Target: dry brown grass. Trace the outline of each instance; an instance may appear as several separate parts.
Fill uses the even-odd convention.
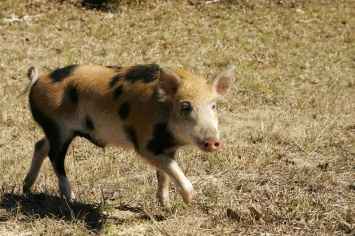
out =
[[[54,2],[27,0],[4,0],[0,7],[0,71],[2,79],[0,83],[0,235],[81,235],[96,234],[119,235],[327,235],[355,235],[355,18],[353,1],[298,1],[279,3],[255,1],[235,1],[231,3],[200,5],[198,0],[192,5],[184,1],[174,2],[161,1],[154,8],[136,7],[126,10],[124,6],[114,13],[81,9],[75,1]],[[172,209],[161,209],[155,199],[156,183],[154,171],[139,159],[137,154],[109,148],[104,151],[81,139],[75,140],[68,154],[66,164],[72,185],[78,199],[77,203],[69,204],[58,197],[56,180],[48,159],[44,164],[31,196],[24,196],[21,192],[22,181],[29,167],[34,144],[43,134],[31,117],[26,99],[18,99],[17,95],[28,81],[25,75],[28,68],[34,64],[44,73],[61,66],[74,63],[113,65],[127,65],[153,62],[187,69],[206,77],[214,74],[231,64],[237,65],[236,81],[229,101],[220,105],[220,115],[223,147],[218,153],[208,154],[189,148],[180,151],[178,162],[194,185],[196,194],[191,207],[186,207],[172,188]],[[17,17],[19,21],[8,21]]]

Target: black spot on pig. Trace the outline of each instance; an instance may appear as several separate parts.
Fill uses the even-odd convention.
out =
[[[179,144],[172,134],[168,129],[168,127],[167,123],[161,122],[156,124],[155,124],[153,132],[153,138],[149,141],[147,145],[147,149],[156,155],[163,154],[165,149],[171,148],[179,146]]]
[[[116,99],[122,94],[123,90],[123,86],[121,85],[117,87],[114,92],[114,98]]]
[[[121,78],[121,75],[116,75],[112,78],[111,79],[109,85],[110,89],[111,88],[117,84]]]
[[[157,79],[159,74],[159,65],[155,64],[150,64],[146,65],[141,65],[133,66],[127,73],[125,77],[126,77],[126,79],[133,83],[138,81],[142,81],[145,83],[149,83]]]
[[[132,142],[134,146],[136,151],[140,150],[139,149],[137,136],[135,131],[133,127],[131,126],[127,127],[126,128],[126,133],[127,139],[131,141]]]
[[[75,70],[78,66],[79,65],[71,65],[66,67],[58,69],[54,71],[49,75],[51,79],[55,82],[59,82],[63,80],[73,74]]]
[[[87,130],[91,131],[95,129],[95,125],[94,125],[93,121],[90,116],[87,115],[85,118],[85,123]]]
[[[119,109],[118,113],[121,119],[123,120],[127,118],[130,112],[130,106],[128,102],[123,102],[125,103],[122,103]]]
[[[77,86],[73,86],[69,88],[68,91],[69,96],[72,103],[74,104],[78,104],[79,95],[78,94],[78,88]]]

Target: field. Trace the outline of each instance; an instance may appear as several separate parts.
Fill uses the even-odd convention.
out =
[[[85,9],[75,0],[62,1],[28,0],[3,0],[0,9],[0,235],[266,235],[355,235],[355,2],[351,0],[320,1],[163,1],[146,4],[122,4],[113,11]],[[172,67],[187,69],[203,77],[210,77],[232,65],[236,66],[234,86],[228,100],[218,104],[222,147],[218,152],[208,154],[194,148],[182,148],[176,160],[194,186],[195,194],[191,207],[185,205],[173,186],[170,191],[171,208],[160,208],[155,195],[157,182],[154,169],[142,161],[136,153],[114,148],[99,149],[85,139],[77,138],[70,147],[66,161],[67,172],[77,199],[73,204],[59,198],[57,180],[47,157],[31,195],[22,195],[22,182],[29,168],[35,142],[44,136],[41,130],[34,121],[29,110],[27,97],[18,98],[18,94],[29,83],[26,74],[29,66],[36,66],[42,74],[62,66],[73,64],[125,65],[157,63]]]

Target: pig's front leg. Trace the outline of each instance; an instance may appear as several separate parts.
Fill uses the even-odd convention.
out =
[[[171,178],[176,186],[179,193],[182,197],[185,204],[189,205],[192,199],[193,195],[193,188],[191,183],[186,177],[176,162],[168,155],[164,154],[159,154],[161,155],[153,156],[153,155],[145,158],[147,161],[158,169],[158,191],[157,195],[163,206],[168,199],[168,184],[166,184],[169,180],[166,175]]]
[[[164,172],[165,171],[157,170],[156,174],[157,174],[158,185],[157,196],[158,199],[161,205],[161,206],[166,207],[164,206],[169,206],[169,191],[170,179],[169,175]]]

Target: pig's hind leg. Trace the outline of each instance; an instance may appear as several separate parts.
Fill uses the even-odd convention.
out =
[[[74,194],[71,189],[71,186],[67,177],[65,169],[65,157],[69,146],[72,141],[75,137],[73,133],[69,131],[66,131],[62,129],[59,133],[61,134],[60,137],[57,137],[49,139],[50,145],[50,149],[48,155],[55,173],[58,179],[60,195],[68,200],[74,200],[75,198]]]
[[[47,138],[43,138],[36,143],[30,169],[25,178],[23,186],[23,191],[24,193],[28,193],[35,182],[37,178],[45,157],[47,157],[49,152],[50,146],[49,142]]]

